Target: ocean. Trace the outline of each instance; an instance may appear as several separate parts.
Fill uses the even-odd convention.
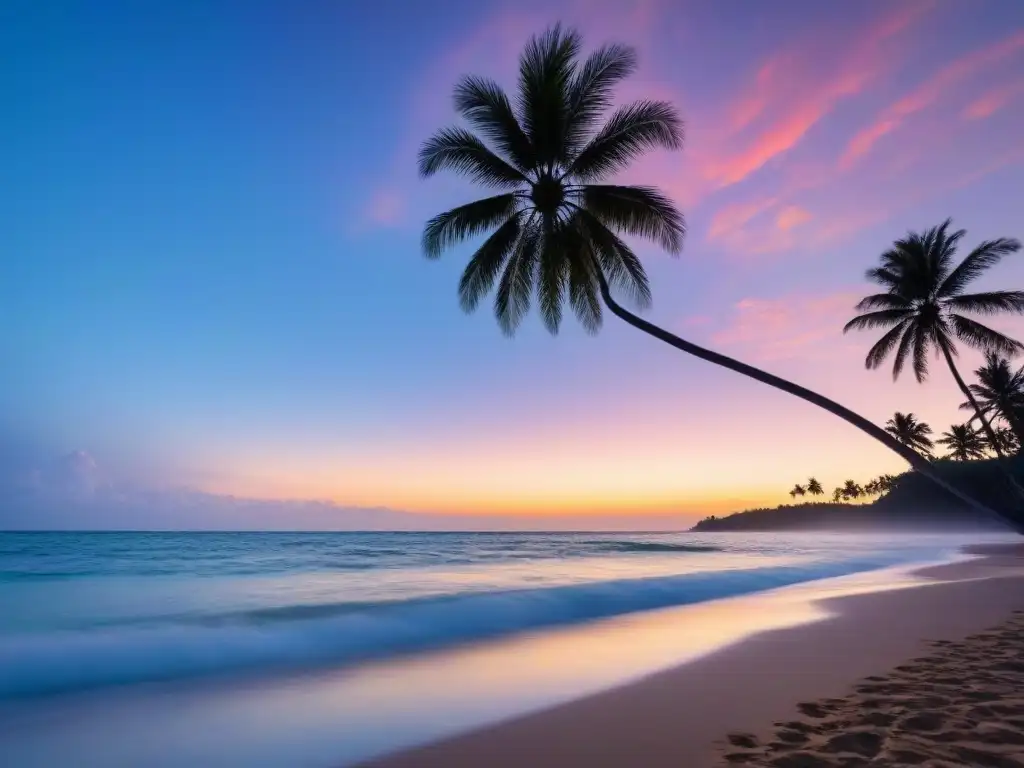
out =
[[[603,663],[558,670],[537,647],[552,637],[595,638],[592,627],[641,626],[648,616],[795,585],[954,558],[961,545],[999,536],[793,534],[578,533],[0,533],[0,711],[9,717],[0,730],[0,751],[21,755],[16,765],[57,764],[70,756],[53,749],[73,749],[74,765],[199,765],[215,754],[219,765],[287,765],[286,749],[318,747],[303,765],[336,765],[571,697],[685,660],[691,640],[675,629],[671,644],[660,629],[629,630],[634,649],[581,644]],[[119,758],[95,744],[103,759],[86,760],[103,707],[139,719],[137,749]],[[205,722],[226,719],[207,752],[188,753],[180,762],[159,740],[206,707]],[[424,697],[422,677],[442,670],[461,698]],[[299,687],[308,702],[320,695],[346,716],[311,735],[326,706],[294,703]],[[518,680],[500,679],[501,660],[514,658]],[[270,742],[253,753],[253,718]],[[246,748],[232,752],[231,727],[245,733]],[[301,728],[279,713],[309,713]],[[54,740],[53,712],[68,732]],[[482,652],[490,685],[478,684]],[[758,629],[750,620],[729,639]],[[658,650],[639,650],[645,636]],[[245,690],[245,715],[236,692]]]

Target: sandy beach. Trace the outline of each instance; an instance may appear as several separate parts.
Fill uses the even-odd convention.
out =
[[[373,762],[377,768],[557,766],[775,766],[779,768],[824,768],[865,765],[994,766],[998,768],[1024,766],[1024,552],[1020,545],[969,549],[975,559],[918,570],[919,587],[837,598],[824,603],[831,616],[823,621],[762,633],[703,658],[633,684]]]

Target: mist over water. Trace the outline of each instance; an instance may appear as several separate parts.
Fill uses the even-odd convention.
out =
[[[949,558],[964,538],[950,536],[717,534],[323,533],[0,533],[0,700],[151,681],[252,674],[348,664],[655,609],[690,604],[893,565]]]

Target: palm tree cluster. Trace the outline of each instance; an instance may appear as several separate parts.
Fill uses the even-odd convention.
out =
[[[1008,237],[981,242],[959,263],[955,262],[958,245],[967,232],[963,229],[952,231],[950,219],[922,233],[910,232],[881,255],[879,266],[867,270],[866,277],[886,290],[866,297],[855,307],[861,313],[848,322],[843,330],[888,329],[867,353],[865,364],[868,369],[878,368],[891,355],[893,360],[892,373],[895,381],[909,362],[919,383],[927,379],[930,353],[935,352],[943,358],[953,378],[981,426],[984,438],[972,442],[973,429],[952,428],[939,442],[949,447],[952,455],[965,459],[983,454],[985,442],[1002,459],[1005,440],[998,436],[991,422],[992,410],[986,412],[962,377],[953,359],[958,355],[957,342],[985,353],[993,360],[1024,352],[1024,344],[974,319],[969,315],[1024,314],[1024,291],[1001,290],[967,293],[969,285],[1006,256],[1022,249],[1020,241]],[[1024,492],[1007,468],[999,464],[1007,481],[1024,503]],[[914,451],[927,458],[918,445]]]
[[[873,479],[862,485],[853,480],[846,480],[842,486],[835,488],[832,494],[832,500],[837,503],[843,500],[849,501],[864,497],[879,496],[891,490],[896,480],[894,476],[885,474]],[[816,497],[825,494],[824,489],[818,480],[812,477],[806,485],[796,484],[789,492],[790,496],[794,498],[808,494]]]
[[[974,371],[977,382],[967,387],[974,397],[974,403],[966,401],[960,405],[961,410],[973,411],[976,404],[981,414],[992,422],[997,441],[996,445],[1005,453],[1019,453],[1024,445],[1024,366],[1014,369],[1009,359],[990,351],[986,356],[984,365]]]
[[[422,144],[418,169],[425,178],[445,170],[459,174],[497,193],[437,215],[425,225],[422,250],[432,260],[460,242],[479,236],[485,238],[469,259],[457,288],[462,309],[472,312],[492,289],[494,311],[502,331],[512,336],[535,301],[546,328],[558,332],[566,303],[589,333],[599,330],[604,308],[638,330],[681,351],[796,396],[845,420],[901,456],[916,470],[971,507],[988,514],[999,514],[946,480],[921,451],[861,415],[816,392],[682,338],[639,317],[619,304],[611,291],[621,292],[642,310],[651,303],[650,283],[641,262],[624,238],[651,239],[673,255],[680,251],[685,230],[683,215],[663,192],[650,187],[606,183],[636,158],[651,149],[678,149],[682,142],[682,122],[673,104],[645,99],[612,110],[614,87],[636,70],[636,52],[626,45],[604,45],[583,59],[581,36],[558,25],[529,40],[519,59],[518,87],[514,101],[491,79],[468,75],[455,86],[454,107],[471,129],[449,126]],[[909,360],[919,381],[926,377],[929,350],[939,350],[993,445],[999,445],[988,416],[955,367],[956,343],[1012,356],[1024,346],[967,315],[1024,311],[1024,291],[964,292],[970,283],[1005,256],[1021,248],[1018,241],[1004,238],[983,242],[955,266],[955,249],[965,232],[950,232],[948,223],[896,242],[867,276],[886,291],[865,298],[845,330],[888,328],[867,356],[868,368],[877,368],[894,349],[894,377]]]

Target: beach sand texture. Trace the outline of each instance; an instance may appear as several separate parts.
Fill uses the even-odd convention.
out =
[[[775,723],[776,729],[765,744],[753,734],[730,733],[721,765],[782,768],[834,768],[860,766],[983,766],[993,768],[1024,768],[1024,611],[1016,611],[1010,620],[991,630],[971,635],[960,642],[935,641],[933,653],[895,667],[889,675],[865,677],[848,696],[801,703],[793,720]]]
[[[525,765],[594,768],[705,768],[709,766],[795,768],[920,765],[929,768],[1024,768],[1024,547],[1002,545],[967,549],[976,559],[919,569],[920,586],[823,601],[832,618],[802,626],[765,632],[696,661],[622,687],[371,762],[377,768],[519,768]]]

